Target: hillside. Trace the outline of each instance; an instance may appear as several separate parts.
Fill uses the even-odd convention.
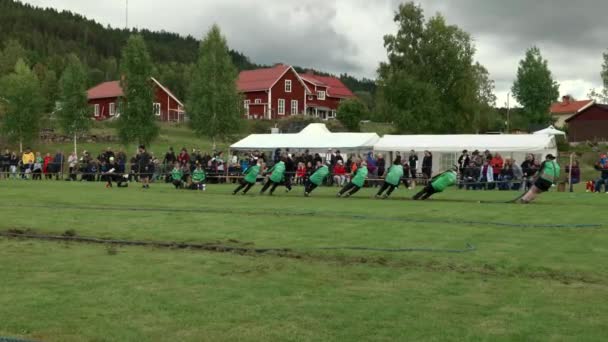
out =
[[[197,38],[164,31],[158,32],[147,30],[128,30],[109,27],[72,12],[40,8],[12,0],[0,0],[0,47],[12,46],[9,52],[0,57],[0,76],[13,68],[15,56],[24,55],[30,64],[35,67],[42,80],[48,79],[49,87],[53,86],[53,79],[57,79],[63,70],[68,53],[76,53],[88,68],[90,85],[118,78],[118,68],[121,51],[129,35],[133,33],[140,33],[144,38],[157,69],[157,77],[174,91],[178,97],[184,98],[188,84],[191,66],[196,60],[198,45]],[[345,74],[340,77],[353,91],[364,91],[373,93],[376,85],[370,80],[360,80]],[[233,61],[239,70],[253,69],[264,66],[252,61],[242,53],[232,50],[231,53]],[[18,42],[25,50],[15,46],[14,41]],[[296,67],[299,71],[305,68]]]

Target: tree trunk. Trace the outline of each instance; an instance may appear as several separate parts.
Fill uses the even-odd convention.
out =
[[[78,134],[74,133],[74,153],[77,157],[78,156],[77,149],[77,135]]]
[[[22,140],[20,137],[19,144],[20,154],[24,153],[23,152],[23,145]]]

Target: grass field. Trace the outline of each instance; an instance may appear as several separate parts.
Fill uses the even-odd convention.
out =
[[[471,192],[451,190],[427,202],[410,202],[412,192],[400,188],[389,201],[372,200],[373,189],[364,189],[352,199],[335,199],[335,189],[321,188],[310,198],[304,198],[300,187],[287,195],[280,189],[274,197],[257,197],[258,185],[249,196],[231,196],[232,185],[209,185],[207,193],[176,191],[166,184],[154,184],[148,192],[135,186],[125,189],[105,189],[101,183],[0,181],[0,232],[15,229],[34,233],[60,235],[71,229],[78,236],[132,240],[200,243],[245,248],[282,248],[289,252],[245,253],[216,252],[174,248],[114,246],[8,238],[0,238],[0,335],[47,341],[353,341],[370,340],[457,341],[602,341],[608,335],[608,235],[602,218],[608,195],[582,193],[547,193],[536,203],[527,206],[501,203],[518,195],[512,192]],[[412,248],[418,251],[392,252],[385,250],[325,249],[329,247]]]

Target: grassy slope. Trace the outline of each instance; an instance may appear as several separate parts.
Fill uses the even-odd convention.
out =
[[[335,189],[320,188],[313,198],[302,198],[300,191],[263,199],[257,196],[235,197],[228,195],[232,186],[210,186],[207,193],[177,192],[166,185],[155,184],[149,192],[136,188],[106,190],[99,184],[52,182],[0,182],[0,193],[11,200],[0,207],[0,230],[17,227],[57,233],[73,228],[79,235],[134,239],[232,243],[230,239],[260,247],[289,247],[299,253],[302,259],[163,250],[147,248],[119,248],[118,255],[108,255],[106,247],[0,239],[0,271],[5,285],[0,290],[0,321],[0,335],[24,336],[54,341],[111,340],[359,340],[363,339],[460,340],[601,340],[605,336],[608,313],[603,299],[608,294],[607,237],[605,229],[512,228],[464,221],[542,224],[553,222],[564,224],[603,223],[597,217],[608,201],[606,195],[557,193],[546,194],[537,204],[526,206],[477,202],[510,199],[515,193],[450,191],[427,203],[404,201],[412,193],[399,189],[394,200],[374,201],[368,188],[349,201],[332,198]],[[478,249],[468,254],[398,253],[354,251],[320,251],[314,248],[326,246],[417,247],[460,249],[469,241]],[[130,211],[131,208],[158,208],[157,212]]]

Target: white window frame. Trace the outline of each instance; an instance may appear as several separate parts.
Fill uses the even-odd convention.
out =
[[[109,114],[110,116],[114,116],[116,113],[116,104],[114,103],[110,103],[109,106]]]
[[[318,91],[317,94],[317,99],[320,100],[325,100],[326,98],[326,92],[324,91]]]
[[[255,104],[260,104],[261,103],[261,99],[255,99]]]
[[[161,107],[162,109],[161,103],[153,103],[153,111],[155,116],[161,116]]]
[[[278,99],[278,107],[277,111],[278,115],[285,115],[285,99]]]
[[[100,105],[98,104],[94,104],[94,115],[95,117],[99,117],[100,115]]]
[[[291,93],[292,91],[292,81],[290,80],[285,80],[285,92],[287,93]]]
[[[298,110],[299,104],[298,100],[291,100],[291,115],[296,115],[298,114]]]

